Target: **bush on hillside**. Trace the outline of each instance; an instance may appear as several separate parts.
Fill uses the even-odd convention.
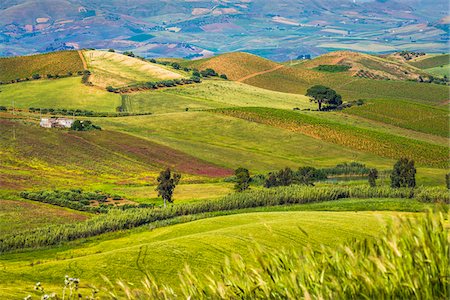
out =
[[[84,131],[97,130],[101,130],[101,127],[93,124],[90,120],[86,120],[82,121],[78,120],[75,120],[70,129],[70,130],[77,131]]]

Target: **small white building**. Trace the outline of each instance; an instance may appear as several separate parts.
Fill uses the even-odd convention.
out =
[[[40,125],[41,127],[46,128],[70,128],[74,122],[74,120],[73,119],[63,118],[41,118]]]

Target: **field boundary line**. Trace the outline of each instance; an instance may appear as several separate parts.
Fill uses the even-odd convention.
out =
[[[79,55],[83,65],[84,70],[87,70],[88,68],[87,63],[81,50],[79,50],[77,51]]]
[[[283,65],[279,65],[271,69],[259,72],[254,73],[241,78],[235,81],[239,82],[242,82],[251,78],[261,75],[273,72],[280,69],[286,67]]]

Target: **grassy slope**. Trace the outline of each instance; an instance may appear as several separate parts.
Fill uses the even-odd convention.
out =
[[[95,85],[102,87],[110,86],[118,87],[144,81],[157,81],[171,79],[182,78],[183,75],[173,70],[160,65],[147,62],[142,60],[117,53],[94,50],[84,52],[84,56],[86,59],[89,69],[92,73],[90,80]]]
[[[398,159],[402,157],[410,157],[423,166],[446,168],[448,165],[448,147],[444,147],[389,134],[389,133],[371,130],[359,127],[351,126],[333,121],[327,120],[324,114],[320,117],[305,113],[299,113],[290,111],[261,108],[237,108],[217,111],[228,115],[233,116],[254,122],[266,124],[300,133],[324,141],[347,147],[361,152],[375,153],[383,157]]]
[[[316,84],[320,84],[328,86],[334,89],[343,96],[344,101],[363,99],[371,99],[406,100],[434,104],[439,104],[443,101],[448,99],[448,94],[449,88],[441,85],[420,83],[403,81],[391,81],[356,78],[344,73],[328,73],[320,72],[303,68],[284,68],[273,72],[257,76],[245,81],[245,83],[256,86],[272,90],[290,93],[305,94],[307,89]]]
[[[122,278],[129,282],[139,283],[147,272],[154,274],[160,282],[171,284],[176,283],[177,275],[187,261],[193,269],[198,271],[205,270],[220,264],[225,256],[237,252],[245,256],[252,251],[251,244],[255,241],[268,248],[277,249],[282,245],[286,248],[304,246],[308,243],[316,247],[322,244],[333,246],[345,240],[353,238],[359,239],[378,235],[382,227],[379,216],[389,217],[393,213],[350,212],[262,212],[257,213],[233,215],[201,220],[154,230],[115,236],[111,239],[99,237],[90,242],[79,244],[69,248],[65,247],[48,250],[34,251],[21,254],[10,254],[2,256],[0,274],[1,290],[4,297],[15,297],[30,293],[35,282],[39,281],[53,285],[59,284],[66,274],[81,278],[86,282],[103,283],[97,274],[103,274],[112,279]],[[34,266],[29,265],[34,261]]]
[[[371,101],[362,106],[355,106],[343,112],[347,114],[352,114],[377,121],[382,122],[404,128],[415,130],[421,132],[438,135],[445,137],[449,137],[449,114],[446,109],[418,104],[405,101],[379,100]]]
[[[254,123],[214,113],[202,112],[185,112],[162,115],[146,116],[118,119],[96,119],[95,122],[107,129],[125,132],[170,146],[205,160],[233,169],[240,166],[247,167],[254,171],[263,172],[270,171],[285,166],[298,167],[299,165],[332,166],[339,162],[355,160],[362,161],[376,165],[390,165],[391,161],[374,155],[351,150],[307,136],[267,125]]]
[[[229,53],[210,58],[192,61],[183,62],[182,64],[194,68],[201,70],[208,68],[211,68],[220,74],[226,74],[230,80],[237,80],[254,73],[268,70],[276,67],[279,65],[272,61],[251,54],[240,52]]]
[[[418,68],[424,69],[428,69],[438,67],[442,65],[448,65],[450,62],[450,54],[445,54],[441,55],[428,55],[424,57],[421,57],[410,62],[408,63]]]
[[[291,109],[295,107],[304,108],[310,108],[315,107],[310,102],[308,97],[271,91],[231,81],[207,80],[200,84],[145,92],[128,95],[130,106],[128,110],[134,112],[148,112],[157,113],[178,112],[183,111],[187,108],[194,110],[236,106],[262,106],[287,109]]]
[[[62,51],[60,52],[55,52],[44,54],[18,57],[0,58],[0,81],[10,81],[19,78],[23,79],[27,77],[31,78],[32,74],[39,74],[44,77],[48,74],[57,75],[55,74],[64,75],[70,72],[75,73],[83,70],[83,65],[80,57],[77,51]]]
[[[42,226],[53,224],[62,224],[75,222],[84,220],[89,216],[83,213],[50,205],[39,203],[34,203],[27,201],[0,200],[0,236],[10,233],[17,233],[26,230]]]
[[[71,77],[67,78],[54,80],[41,80],[18,83],[0,86],[0,105],[11,107],[13,99],[17,108],[27,108],[31,107],[46,108],[56,108],[77,109],[90,110],[102,112],[115,112],[117,107],[122,103],[119,95],[107,92],[94,87],[89,87],[81,83],[80,77]]]
[[[0,189],[13,189],[72,186],[80,187],[103,183],[108,183],[124,184],[129,182],[142,183],[147,183],[153,179],[161,168],[169,166],[181,172],[201,176],[229,176],[230,171],[205,162],[176,150],[131,136],[116,132],[98,131],[79,133],[70,133],[65,130],[49,130],[26,124],[0,119],[0,162]],[[14,126],[16,134],[16,140],[12,139]]]
[[[417,79],[421,75],[426,75],[425,73],[410,65],[396,61],[389,60],[372,55],[362,53],[346,51],[337,51],[320,56],[310,61],[307,61],[302,64],[297,66],[299,68],[313,68],[322,65],[346,65],[351,66],[350,73],[354,74],[360,70],[368,71],[379,76],[386,77],[395,80]]]

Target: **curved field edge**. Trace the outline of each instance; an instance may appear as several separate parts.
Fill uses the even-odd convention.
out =
[[[347,125],[314,116],[309,115],[305,113],[301,113],[283,110],[257,107],[249,108],[241,108],[217,109],[212,112],[219,113],[243,119],[249,121],[266,124],[286,129],[339,145],[345,146],[360,151],[373,153],[383,157],[397,159],[403,157],[408,157],[415,160],[418,163],[423,166],[442,168],[448,168],[449,156],[448,147],[432,144],[386,133]]]
[[[372,188],[366,186],[322,188],[318,187],[291,186],[282,188],[258,190],[242,193],[229,195],[221,199],[173,206],[163,209],[158,208],[144,209],[130,209],[125,211],[113,210],[108,213],[97,216],[86,221],[68,226],[51,226],[28,231],[23,233],[4,236],[0,245],[0,253],[8,252],[21,249],[46,247],[63,243],[74,240],[137,227],[159,221],[167,220],[182,216],[241,209],[310,203],[329,201],[333,201],[346,198],[416,198],[425,202],[448,202],[448,191],[439,189],[428,189],[424,188],[415,190],[406,189]]]
[[[236,252],[243,255],[251,252],[254,244],[258,243],[268,250],[279,249],[279,245],[283,245],[286,249],[303,247],[309,244],[317,248],[324,245],[334,246],[351,239],[361,239],[379,236],[383,228],[383,221],[397,214],[389,212],[360,212],[356,214],[352,212],[254,212],[256,213],[224,216],[195,221],[188,224],[181,224],[149,231],[134,233],[110,240],[102,240],[64,249],[47,250],[3,256],[3,267],[0,274],[3,295],[12,296],[24,291],[31,292],[35,282],[40,281],[57,286],[66,273],[96,284],[103,283],[97,274],[104,274],[112,280],[125,279],[129,282],[139,283],[146,273],[154,274],[160,282],[171,284],[177,283],[177,273],[182,271],[186,262],[196,271],[206,270],[213,266],[219,266],[224,257]]]

